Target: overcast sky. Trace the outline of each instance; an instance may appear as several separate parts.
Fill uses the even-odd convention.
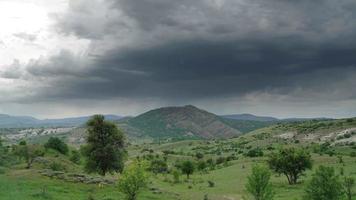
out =
[[[356,0],[156,0],[0,0],[0,113],[16,115],[30,115],[41,118],[50,118],[107,113],[123,115],[135,115],[156,107],[191,104],[218,114],[249,113],[279,117],[356,117]]]

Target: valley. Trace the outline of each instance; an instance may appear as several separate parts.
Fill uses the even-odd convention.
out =
[[[332,167],[340,177],[356,176],[356,118],[342,119],[320,119],[297,121],[252,121],[227,119],[191,106],[186,107],[162,108],[145,113],[137,117],[111,120],[125,133],[127,154],[126,165],[136,160],[147,162],[151,167],[155,163],[162,163],[156,168],[151,168],[148,172],[150,176],[148,185],[140,194],[138,199],[147,200],[186,200],[195,199],[228,200],[246,200],[251,198],[245,186],[252,169],[256,164],[266,165],[270,155],[282,148],[299,148],[310,152],[313,165],[312,169],[305,172],[296,185],[289,185],[284,175],[273,172],[271,179],[271,183],[276,194],[274,200],[303,200],[304,191],[314,172],[320,165]],[[97,174],[86,174],[84,167],[85,160],[82,156],[78,162],[72,160],[73,152],[80,149],[86,142],[87,133],[85,124],[81,124],[76,127],[24,128],[2,129],[1,135],[4,145],[16,144],[22,141],[40,145],[46,143],[49,138],[54,137],[59,138],[69,145],[70,152],[65,155],[47,148],[45,155],[35,159],[31,169],[25,169],[24,163],[19,160],[13,160],[10,169],[6,164],[0,168],[0,199],[8,200],[13,199],[56,199],[60,200],[71,199],[91,199],[106,200],[123,199],[123,194],[117,190],[116,182],[120,181],[120,173],[108,174],[103,178]],[[188,179],[180,170],[180,164],[188,160],[195,164],[195,170]],[[250,126],[250,131],[240,131],[237,127]]]

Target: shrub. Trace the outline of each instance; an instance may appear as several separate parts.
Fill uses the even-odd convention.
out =
[[[198,170],[201,171],[205,170],[207,167],[207,165],[205,161],[203,160],[202,160],[198,162],[197,167]]]
[[[50,167],[51,170],[56,171],[65,171],[66,169],[66,167],[62,164],[58,162],[52,162],[49,167]]]
[[[67,154],[68,152],[68,148],[67,143],[66,145],[63,141],[56,137],[51,137],[44,146],[47,149],[53,149],[61,153],[62,154]]]
[[[76,150],[73,150],[71,153],[70,159],[73,163],[78,164],[80,164],[81,158],[80,152]]]
[[[197,159],[202,159],[204,156],[204,154],[200,152],[197,152],[199,153],[195,153],[197,154],[195,155]]]
[[[148,177],[148,176],[145,171],[145,168],[143,163],[134,162],[134,163],[129,166],[123,173],[119,180],[118,185],[119,190],[125,194],[127,200],[136,200],[139,193],[141,189],[147,185]]]
[[[174,183],[179,183],[180,181],[180,172],[177,170],[173,170],[172,175],[173,173],[173,179]]]
[[[168,170],[168,166],[166,162],[162,160],[152,160],[150,164],[149,170],[153,172],[154,174],[161,173],[166,173]]]
[[[305,198],[303,199],[310,200],[341,200],[343,197],[343,188],[342,184],[337,175],[335,175],[334,169],[331,167],[320,166],[312,176],[312,177],[311,181],[307,184],[307,186],[305,190]]]
[[[355,183],[355,179],[352,177],[345,177],[343,184],[345,191],[347,199],[348,200],[352,200],[353,193],[352,188],[354,187]]]
[[[249,193],[253,196],[255,200],[272,200],[274,195],[274,194],[270,180],[271,173],[270,172],[266,167],[260,166],[257,165],[252,168],[252,174],[248,177],[248,181],[246,185],[246,188]]]
[[[223,163],[227,160],[226,159],[225,157],[218,157],[216,160],[216,164],[218,165]]]
[[[215,185],[215,183],[214,182],[209,180],[208,183],[209,188],[210,187],[214,187]]]
[[[263,151],[259,148],[255,148],[250,150],[249,150],[246,155],[246,156],[251,157],[259,157],[263,156]]]

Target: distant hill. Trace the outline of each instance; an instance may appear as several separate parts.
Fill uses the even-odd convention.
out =
[[[353,145],[356,141],[356,118],[348,118],[346,119],[334,119],[330,120],[326,119],[320,119],[306,120],[278,123],[274,125],[255,130],[248,133],[243,137],[251,138],[260,145],[263,144],[267,145],[274,144],[279,142],[304,144],[311,143],[323,143],[327,142],[332,145],[346,145],[344,144]],[[257,140],[264,140],[262,142]]]
[[[237,136],[242,132],[228,125],[221,117],[193,106],[189,105],[182,107],[168,107],[152,110],[143,114],[128,120],[127,123],[144,134],[154,138],[227,138]]]
[[[2,114],[0,114],[0,127],[3,128],[15,128],[29,126],[36,125],[38,124],[40,120],[37,119],[32,117],[26,116],[13,116]]]
[[[35,117],[25,116],[12,116],[8,115],[0,114],[0,128],[19,128],[40,127],[45,127],[66,126],[78,126],[84,124],[90,117],[91,116],[76,117],[72,118],[52,119],[46,119],[42,120],[34,118]],[[114,121],[122,118],[121,116],[111,115],[105,115],[106,119]]]
[[[250,114],[235,114],[231,115],[222,115],[221,117],[229,119],[242,120],[252,121],[269,122],[274,121],[278,121],[279,119],[273,117],[263,116],[258,116]]]

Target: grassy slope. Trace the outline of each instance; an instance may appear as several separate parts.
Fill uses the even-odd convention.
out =
[[[176,160],[194,159],[195,152],[204,152],[204,158],[219,157],[214,152],[218,151],[222,152],[220,156],[227,156],[236,152],[230,147],[236,145],[245,144],[238,148],[245,152],[248,151],[247,145],[251,148],[262,147],[265,155],[270,152],[264,148],[269,145],[280,146],[308,146],[308,144],[299,143],[297,144],[292,141],[270,139],[273,135],[283,133],[287,131],[299,131],[303,135],[306,129],[318,134],[324,132],[331,132],[346,128],[354,127],[355,121],[337,120],[330,122],[307,122],[278,125],[252,132],[240,138],[230,140],[210,141],[201,141],[197,140],[158,144],[150,144],[134,145],[129,148],[129,153],[131,158],[148,153],[141,150],[146,149],[152,149],[155,154],[161,154],[165,150],[172,150],[181,153],[177,155],[169,155],[170,166]],[[179,200],[203,199],[204,195],[208,193],[209,199],[216,200],[237,200],[247,196],[244,186],[246,183],[246,178],[249,173],[252,166],[257,163],[265,163],[266,157],[258,158],[247,158],[238,153],[239,159],[231,162],[230,166],[210,171],[206,174],[195,173],[190,181],[185,182],[185,177],[181,176],[182,183],[174,184],[166,180],[172,180],[172,175],[163,175],[151,176],[152,183],[148,187],[160,188],[161,194],[156,194],[146,189],[139,197],[140,200]],[[24,200],[45,199],[61,200],[68,199],[87,199],[89,194],[93,194],[95,198],[99,200],[110,199],[117,200],[122,199],[122,194],[120,194],[115,186],[106,186],[102,188],[96,185],[74,184],[40,176],[35,170],[23,170],[23,165],[19,165],[6,172],[6,174],[0,175],[0,200],[26,199]],[[343,156],[344,163],[339,163],[337,156],[333,156],[313,154],[314,166],[313,170],[319,165],[333,166],[338,174],[343,167],[345,175],[349,175],[356,176],[356,158],[348,156],[350,152],[356,152],[355,149],[346,146],[334,147],[335,151]],[[272,182],[277,194],[275,200],[302,200],[303,192],[306,182],[310,179],[312,171],[307,171],[307,176],[303,177],[300,184],[293,186],[289,186],[285,177],[274,174],[272,178]],[[52,152],[48,156],[52,159],[66,159],[62,156],[56,157]],[[208,180],[214,181],[215,187],[208,187]],[[81,170],[80,166],[76,167],[72,170]],[[45,187],[47,196],[42,194]]]

